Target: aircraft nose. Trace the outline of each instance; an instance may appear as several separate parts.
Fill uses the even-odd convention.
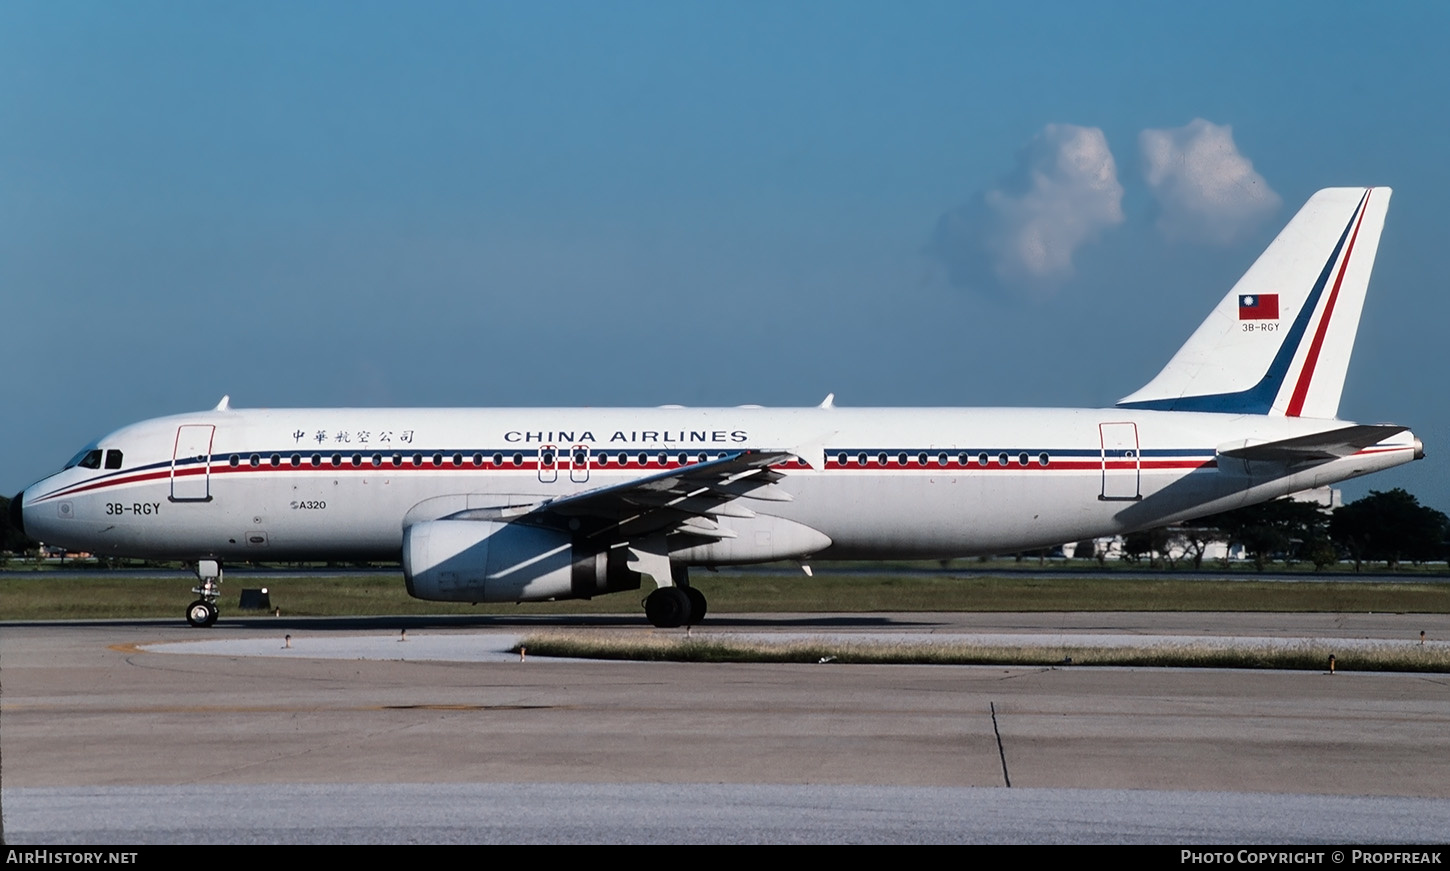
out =
[[[23,535],[25,531],[24,527],[22,505],[25,493],[22,491],[11,500],[9,510],[9,520],[11,525]]]

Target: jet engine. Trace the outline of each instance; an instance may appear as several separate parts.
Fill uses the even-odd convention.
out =
[[[434,520],[409,525],[403,532],[403,569],[408,592],[413,597],[432,601],[509,602],[580,598],[641,587],[641,575],[626,566],[627,555],[620,549],[592,549],[575,541],[569,533],[556,529],[485,520]]]

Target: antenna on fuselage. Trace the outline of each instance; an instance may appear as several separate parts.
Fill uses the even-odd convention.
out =
[[[835,393],[829,393],[818,407],[823,409],[830,408],[834,408]]]
[[[230,410],[230,399],[229,395],[224,395],[214,409],[216,411],[226,411]]]

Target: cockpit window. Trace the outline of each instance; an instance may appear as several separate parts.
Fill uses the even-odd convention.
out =
[[[98,469],[101,467],[103,451],[96,449],[88,448],[83,450],[70,460],[65,467],[67,469],[79,466],[79,467],[91,469]]]
[[[106,451],[105,460],[105,469],[118,469],[122,468],[123,462],[123,453],[119,450],[112,449]]]

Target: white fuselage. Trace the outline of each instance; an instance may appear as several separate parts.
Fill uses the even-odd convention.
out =
[[[1268,416],[1105,409],[744,409],[334,409],[218,410],[151,420],[121,429],[94,444],[101,451],[119,451],[118,468],[69,467],[22,493],[26,532],[39,540],[108,555],[195,560],[397,560],[406,526],[476,508],[534,504],[742,450],[789,451],[802,459],[775,465],[784,477],[767,490],[737,499],[717,520],[726,533],[709,539],[671,536],[670,557],[683,564],[732,564],[787,558],[843,559],[938,558],[1018,551],[1185,520],[1399,465],[1415,458],[1419,444],[1408,431],[1342,458],[1301,466],[1237,461],[1217,455],[1219,446],[1287,439],[1344,426],[1340,421]]]

